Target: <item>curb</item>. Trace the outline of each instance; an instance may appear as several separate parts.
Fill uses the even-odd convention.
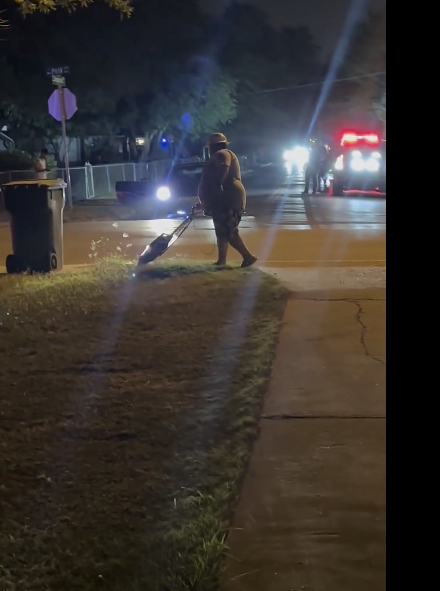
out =
[[[59,275],[66,273],[72,273],[84,271],[90,271],[95,265],[92,263],[88,264],[72,265],[65,265],[62,270],[53,274],[54,276]],[[0,275],[6,275],[6,267],[0,266]]]

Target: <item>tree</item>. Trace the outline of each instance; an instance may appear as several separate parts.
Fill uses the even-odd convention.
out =
[[[386,124],[386,73],[387,59],[387,14],[386,10],[371,12],[367,20],[360,24],[346,66],[347,76],[366,76],[353,85],[349,103],[350,109],[365,113],[370,112],[377,116],[380,120]],[[376,74],[369,78],[368,74]]]
[[[68,133],[76,137],[125,135],[130,141],[132,156],[136,155],[135,138],[145,135],[145,148],[154,147],[155,141],[166,131],[180,137],[192,138],[226,124],[235,116],[235,81],[210,61],[196,56],[204,54],[204,18],[196,0],[188,0],[183,5],[180,0],[150,0],[148,5],[138,4],[135,18],[122,20],[117,15],[96,4],[88,8],[87,19],[80,10],[66,18],[61,11],[42,16],[37,14],[30,19],[15,18],[12,32],[5,47],[7,52],[0,67],[9,74],[1,77],[0,100],[9,125],[18,144],[39,149],[43,140],[52,145],[56,154],[60,126],[47,114],[47,99],[53,87],[45,69],[54,64],[67,64],[72,72],[68,77],[68,86],[78,97],[79,111],[68,125]],[[9,85],[18,89],[13,95],[8,89]],[[35,32],[44,29],[44,37]],[[77,42],[87,38],[87,44]],[[15,83],[2,84],[8,79]]]
[[[145,97],[144,105],[149,104],[145,111],[145,118],[142,123],[145,137],[145,146],[144,155],[147,156],[155,147],[155,140],[160,140],[167,131],[181,139],[198,139],[204,134],[211,133],[231,122],[236,117],[235,89],[236,83],[232,78],[210,62],[204,64],[203,61],[184,72],[170,71],[160,87],[155,89],[150,101]]]
[[[101,84],[100,76],[101,72],[94,60],[94,56],[99,54],[97,47],[92,45],[93,36],[90,40],[91,53],[87,56],[78,43],[80,18],[78,13],[66,19],[55,14],[46,16],[35,15],[32,19],[25,19],[15,16],[11,23],[10,32],[2,46],[4,53],[0,58],[0,123],[6,124],[18,146],[33,152],[38,151],[44,143],[52,146],[57,159],[59,159],[60,138],[60,125],[48,114],[47,105],[48,98],[53,89],[50,78],[45,75],[48,66],[58,63],[55,59],[71,65],[74,74],[68,81],[73,83],[73,90],[80,95],[81,110],[67,125],[69,137],[83,137],[87,135],[100,134],[109,129],[109,122],[115,111],[117,98],[112,93],[105,81]],[[40,28],[46,32],[44,36],[34,32]],[[86,76],[88,64],[91,68],[91,74]],[[32,55],[32,60],[27,59],[28,55]],[[111,128],[111,133],[115,133],[115,128]],[[95,12],[91,6],[90,13]]]
[[[0,130],[6,125],[8,125],[15,109],[15,105],[19,96],[19,86],[13,70],[5,57],[6,56],[0,56],[0,78],[1,82],[0,89]]]
[[[320,127],[333,134],[340,133],[341,129],[350,127],[354,128],[375,130],[379,133],[386,132],[386,67],[387,63],[386,46],[387,42],[386,31],[386,10],[370,12],[364,20],[359,23],[344,63],[339,74],[340,78],[356,78],[353,80],[342,82],[334,85],[320,118]]]
[[[48,13],[60,9],[66,9],[72,11],[81,8],[88,7],[94,0],[9,0],[17,5],[23,14]],[[131,15],[133,9],[132,5],[134,0],[103,0],[106,4],[115,9],[124,15],[129,16]]]
[[[37,12],[30,18],[23,18],[22,10],[27,1],[5,0],[18,8],[10,14],[11,28],[5,33],[6,43],[1,43],[0,76],[0,110],[19,148],[39,149],[44,141],[54,145],[59,140],[59,125],[47,115],[47,100],[53,88],[45,70],[52,65],[69,65],[68,87],[77,95],[79,111],[68,125],[69,135],[85,139],[90,136],[107,138],[125,136],[124,146],[130,145],[132,157],[137,156],[136,138],[145,137],[143,157],[151,156],[163,134],[171,134],[181,141],[194,141],[213,131],[224,130],[234,136],[247,137],[251,143],[271,136],[278,143],[282,137],[291,137],[293,129],[307,119],[306,109],[308,101],[306,93],[260,93],[268,89],[309,82],[316,75],[318,50],[308,30],[301,27],[275,31],[264,12],[235,2],[218,22],[201,13],[198,0],[154,0],[136,3],[134,18],[121,19],[120,14],[98,3],[55,1],[47,14]],[[68,15],[55,7],[78,7],[87,4],[87,13],[77,10]],[[31,5],[46,6],[45,0],[37,0]]]
[[[272,90],[303,84],[315,79],[317,74],[319,49],[316,45],[308,28],[286,28],[280,32],[273,28],[266,13],[252,6],[233,2],[226,11],[216,30],[216,44],[220,45],[220,62],[239,82],[237,86],[237,118],[227,131],[239,149],[246,150],[261,144],[263,137],[266,144],[271,143],[279,150],[280,142],[292,141],[292,137],[308,124],[308,92],[265,92]]]

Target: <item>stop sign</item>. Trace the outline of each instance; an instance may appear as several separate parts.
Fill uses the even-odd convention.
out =
[[[65,116],[66,120],[70,120],[78,110],[76,96],[66,88],[67,89],[58,89],[53,92],[48,101],[49,114],[56,120],[61,122],[63,119],[63,103],[64,101]]]

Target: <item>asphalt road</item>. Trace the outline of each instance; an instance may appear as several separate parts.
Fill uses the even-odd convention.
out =
[[[262,264],[271,267],[386,267],[386,201],[383,196],[347,194],[344,198],[334,198],[328,195],[304,198],[301,194],[303,188],[298,177],[288,175],[282,167],[272,167],[263,168],[257,175],[247,178],[248,200],[247,214],[242,223],[242,233],[249,246],[259,257]],[[169,220],[154,221],[70,223],[65,225],[65,265],[78,265],[87,264],[97,257],[120,252],[133,258],[141,253],[144,247],[160,234],[174,230],[180,222]],[[211,260],[215,259],[215,240],[212,222],[204,217],[196,221],[165,257],[188,257]],[[3,262],[11,250],[8,226],[0,223],[0,272],[4,271]],[[233,252],[230,261],[239,260]]]

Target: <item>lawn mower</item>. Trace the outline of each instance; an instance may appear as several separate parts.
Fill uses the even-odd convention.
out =
[[[175,231],[170,234],[163,233],[155,239],[144,251],[140,257],[138,262],[138,266],[146,265],[154,261],[168,251],[190,226],[195,216],[199,206],[195,204],[192,208],[191,212]]]

